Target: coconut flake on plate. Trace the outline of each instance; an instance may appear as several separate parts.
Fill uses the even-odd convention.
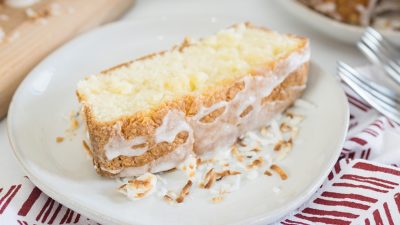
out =
[[[129,197],[141,195],[140,196],[146,197],[155,192],[157,197],[171,204],[182,204],[188,195],[193,191],[205,192],[209,200],[213,203],[218,203],[227,198],[229,194],[239,190],[243,182],[250,182],[255,179],[270,179],[269,177],[278,175],[283,180],[288,179],[288,174],[276,163],[285,159],[292,149],[295,143],[300,124],[305,118],[299,113],[291,109],[275,117],[268,126],[264,126],[257,130],[251,131],[238,138],[236,143],[227,148],[223,148],[197,156],[192,154],[176,168],[176,170],[160,173],[156,176],[148,173],[133,180],[124,180],[120,190]],[[152,188],[132,188],[129,184],[153,177]],[[273,192],[279,193],[280,189],[276,187]],[[172,177],[179,180],[172,180],[168,181]],[[141,199],[137,197],[133,199]],[[301,105],[304,103],[297,103]]]
[[[150,173],[146,173],[136,178],[128,180],[127,182],[121,185],[118,189],[118,191],[125,195],[130,199],[135,200],[137,200],[145,198],[151,195],[155,190],[157,182],[157,178],[154,174]]]

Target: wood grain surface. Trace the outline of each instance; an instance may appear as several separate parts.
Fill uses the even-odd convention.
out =
[[[24,77],[29,73],[31,69],[53,50],[80,33],[94,27],[116,19],[124,13],[133,4],[134,0],[44,0],[34,6],[26,8],[10,8],[0,2],[0,109],[0,119],[6,115],[9,103],[15,90]]]

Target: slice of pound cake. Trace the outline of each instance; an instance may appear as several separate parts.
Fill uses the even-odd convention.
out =
[[[277,114],[281,113],[299,97],[305,88],[308,71],[308,64],[310,56],[308,39],[291,35],[284,35],[246,23],[238,24],[223,30],[212,36],[195,41],[187,39],[180,45],[170,50],[148,55],[127,63],[122,64],[86,78],[78,83],[77,93],[83,112],[90,138],[93,161],[98,173],[104,176],[119,177],[134,176],[150,172],[154,173],[174,168],[192,154],[199,155],[232,145],[238,137],[250,130],[264,126]]]

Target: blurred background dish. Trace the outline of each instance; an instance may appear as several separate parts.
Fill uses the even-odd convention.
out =
[[[365,26],[372,26],[379,30],[385,37],[398,46],[400,46],[400,1],[394,0],[384,0],[380,1],[372,0],[358,0],[352,1],[330,0],[284,0],[278,1],[284,8],[303,21],[321,32],[347,43],[353,44],[360,40],[362,34]]]

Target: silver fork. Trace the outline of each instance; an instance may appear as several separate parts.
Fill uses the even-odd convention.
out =
[[[389,42],[378,32],[374,28],[368,27],[364,33],[361,39],[357,44],[359,48],[370,60],[376,64],[382,65],[382,66],[385,71],[396,83],[400,85],[400,51],[394,45]]]
[[[367,102],[378,111],[390,119],[400,124],[400,94],[397,93],[389,89],[364,78],[358,72],[348,65],[344,63],[339,61],[337,67],[337,71],[341,79],[346,83],[359,95]]]

